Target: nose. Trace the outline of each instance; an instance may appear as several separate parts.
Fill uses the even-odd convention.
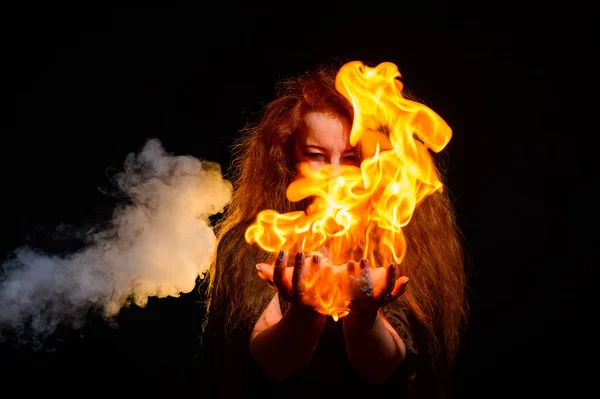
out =
[[[341,165],[341,161],[339,156],[338,158],[337,156],[335,157],[331,157],[329,161],[330,165],[335,168],[339,167]]]

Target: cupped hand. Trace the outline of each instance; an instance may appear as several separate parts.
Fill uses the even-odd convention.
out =
[[[393,263],[386,267],[382,267],[372,268],[367,258],[362,258],[359,263],[352,260],[348,261],[346,265],[347,277],[347,294],[349,298],[349,305],[350,309],[356,311],[375,310],[388,304],[396,300],[406,289],[409,278],[405,276],[398,276],[398,269],[397,264]]]
[[[287,261],[287,257],[282,249],[273,266],[265,263],[260,263],[256,265],[260,277],[268,282],[279,294],[281,298],[291,303],[313,307],[315,306],[310,290],[305,289],[307,285],[313,285],[320,271],[320,259],[318,255],[310,256],[306,259],[304,252],[300,251],[295,254],[294,263],[294,267],[286,267]]]
[[[361,259],[359,263],[352,260],[340,266],[331,265],[316,254],[306,258],[303,252],[296,252],[293,267],[286,267],[287,261],[283,250],[273,265],[262,263],[256,265],[259,276],[270,284],[279,294],[281,298],[293,304],[297,304],[312,308],[321,313],[342,317],[350,311],[360,312],[370,310],[376,310],[396,300],[405,290],[409,279],[405,276],[398,276],[398,268],[396,264],[392,264],[387,267],[371,267],[367,259]]]

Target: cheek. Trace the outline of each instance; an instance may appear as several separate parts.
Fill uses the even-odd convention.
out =
[[[353,159],[344,160],[342,163],[342,165],[349,166],[353,166],[358,167],[360,166],[359,163],[358,159],[355,158]]]
[[[325,161],[315,160],[305,159],[301,159],[300,163],[296,163],[296,171],[298,175],[301,175],[301,165],[304,164],[308,165],[311,170],[315,172],[317,171],[325,165]]]
[[[309,165],[313,171],[315,171],[322,167],[326,163],[322,160],[317,160],[311,159],[313,160],[308,160],[306,161]]]

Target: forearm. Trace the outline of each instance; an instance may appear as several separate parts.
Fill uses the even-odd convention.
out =
[[[404,360],[406,353],[405,345],[399,335],[384,319],[378,311],[370,311],[363,313],[351,313],[343,318],[344,333],[348,357],[355,370],[372,383],[378,383],[387,380],[391,374]]]
[[[308,308],[292,306],[278,322],[252,336],[250,343],[250,353],[266,374],[275,380],[283,381],[306,364],[318,343],[325,321],[325,317]]]

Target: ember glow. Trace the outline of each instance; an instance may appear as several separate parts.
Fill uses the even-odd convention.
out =
[[[347,314],[350,294],[344,287],[345,265],[351,259],[368,258],[375,272],[383,271],[390,262],[401,263],[407,250],[402,228],[409,223],[415,209],[425,197],[443,188],[429,151],[439,152],[446,146],[452,135],[451,129],[439,115],[425,105],[405,98],[399,70],[393,63],[386,62],[370,68],[357,60],[344,65],[336,76],[336,88],[354,107],[354,119],[350,136],[351,145],[357,147],[361,156],[360,168],[352,166],[333,167],[326,165],[317,171],[306,165],[300,165],[300,175],[287,189],[287,198],[294,203],[311,196],[315,198],[305,213],[301,211],[282,214],[266,209],[258,214],[255,223],[246,230],[246,242],[258,244],[265,251],[276,253],[282,248],[289,253],[303,249],[307,255],[318,252],[326,262],[319,272],[307,277],[305,292],[310,294],[318,311],[337,319]]]

